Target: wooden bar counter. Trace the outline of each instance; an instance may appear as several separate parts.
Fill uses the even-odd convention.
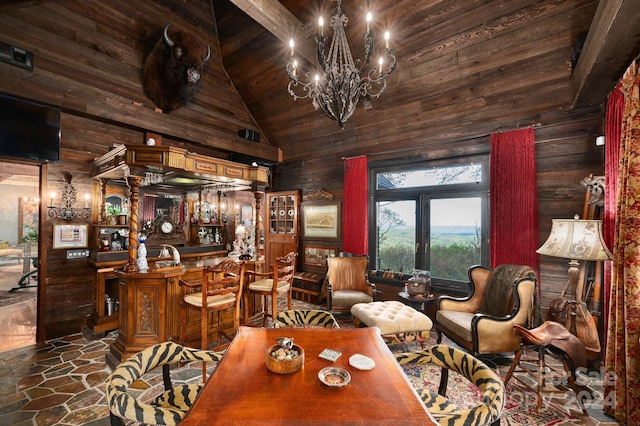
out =
[[[188,260],[179,266],[174,266],[159,268],[150,267],[147,272],[135,272],[117,271],[119,278],[119,298],[120,302],[118,336],[115,342],[110,346],[110,350],[106,357],[107,364],[112,368],[132,355],[152,345],[167,341],[178,341],[180,333],[180,293],[179,280],[200,281],[203,268],[209,265],[214,265],[222,261],[226,257],[214,257],[202,260]],[[248,261],[248,268],[261,270],[264,262],[258,261]],[[188,318],[188,323],[199,327],[199,318]]]

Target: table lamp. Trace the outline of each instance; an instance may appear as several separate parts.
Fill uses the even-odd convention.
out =
[[[612,259],[612,254],[605,245],[602,234],[602,220],[580,220],[576,214],[573,219],[552,219],[552,228],[549,236],[545,243],[535,252],[545,255],[570,259],[568,272],[570,285],[575,298],[579,274],[579,260],[592,261],[603,261]]]

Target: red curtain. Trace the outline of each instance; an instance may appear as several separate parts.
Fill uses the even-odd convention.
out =
[[[144,224],[148,222],[152,222],[155,217],[155,211],[156,197],[145,195],[144,197],[142,213],[141,218],[141,223]]]
[[[624,96],[621,89],[621,83],[614,90],[609,96],[606,112],[605,135],[606,139],[605,148],[605,181],[603,231],[605,243],[612,251],[614,246],[615,220],[618,190],[618,179],[620,159],[620,152],[622,121],[624,106]],[[604,311],[604,341],[606,342],[611,284],[611,262],[604,262],[605,271],[604,276],[604,299],[603,303]]]
[[[368,253],[368,207],[367,203],[368,197],[368,162],[366,156],[352,157],[345,160],[344,175],[344,195],[342,229],[342,251],[358,254],[364,254]]]
[[[539,258],[536,251],[539,245],[538,210],[535,153],[535,136],[532,127],[503,133],[495,133],[491,135],[490,170],[490,244],[491,250],[490,263],[492,267],[502,264],[516,264],[527,265],[537,270]]]

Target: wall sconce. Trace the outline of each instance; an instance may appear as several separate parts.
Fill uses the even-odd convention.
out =
[[[227,196],[224,192],[220,191],[218,191],[218,209],[220,217],[222,223],[226,223],[228,219],[228,205]]]
[[[75,208],[74,206],[77,200],[77,192],[71,181],[71,174],[65,174],[65,180],[61,194],[61,198],[62,206],[58,207],[54,206],[55,192],[51,192],[49,203],[47,207],[49,217],[61,219],[67,221],[71,221],[77,218],[81,218],[88,219],[90,215],[89,201],[91,197],[86,192],[84,195],[84,208]]]

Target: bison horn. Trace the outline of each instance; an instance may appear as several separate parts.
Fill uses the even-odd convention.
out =
[[[205,57],[203,59],[203,63],[207,62],[210,58],[210,47],[208,44],[207,49],[207,53]]]
[[[165,42],[169,47],[173,47],[174,43],[169,37],[168,34],[168,30],[170,23],[167,23],[165,27],[164,28],[164,34],[163,32]]]

